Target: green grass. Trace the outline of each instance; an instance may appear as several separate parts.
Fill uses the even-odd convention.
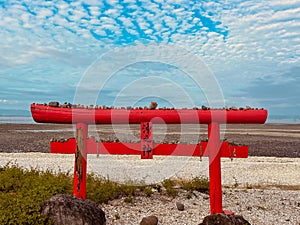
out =
[[[97,203],[106,203],[110,200],[116,199],[124,196],[128,198],[128,199],[132,198],[138,190],[138,186],[130,184],[120,184],[116,182],[111,181],[107,179],[97,177],[92,174],[88,174],[87,177],[87,198]]]
[[[51,224],[51,221],[40,215],[40,204],[44,201],[57,194],[71,194],[73,189],[73,176],[67,173],[54,173],[51,171],[42,171],[32,168],[28,170],[24,169],[12,164],[0,167],[0,224]],[[106,203],[111,200],[124,197],[124,202],[133,203],[135,196],[140,195],[150,197],[155,190],[161,194],[167,194],[176,198],[181,188],[188,191],[187,197],[190,198],[193,191],[208,192],[209,184],[207,178],[195,178],[191,180],[173,180],[169,179],[164,181],[160,184],[150,185],[120,184],[101,177],[99,178],[92,174],[87,174],[87,198],[97,203]]]
[[[40,207],[40,203],[54,195],[60,193],[71,193],[72,189],[72,182],[71,177],[67,174],[60,173],[54,176],[50,171],[42,172],[32,169],[28,170],[24,170],[14,165],[8,165],[0,168],[0,224],[52,224],[39,214]]]
[[[171,196],[175,197],[179,194],[179,189],[182,189],[188,191],[186,195],[187,198],[191,198],[192,196],[193,191],[196,191],[209,194],[209,182],[208,178],[202,177],[196,177],[192,179],[167,179],[162,182],[162,186],[166,189],[166,193]]]

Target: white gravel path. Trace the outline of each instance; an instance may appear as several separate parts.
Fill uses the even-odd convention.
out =
[[[170,177],[187,178],[198,176],[208,176],[208,158],[203,158],[201,162],[199,158],[177,157],[160,157],[156,156],[151,160],[140,160],[139,156],[126,156],[100,155],[98,159],[96,155],[88,155],[88,173],[94,172],[97,175],[107,177],[112,180],[123,182],[132,181],[140,183],[154,183]],[[300,158],[286,158],[264,157],[251,157],[244,159],[222,159],[222,185],[254,185],[258,184],[263,185],[300,185]],[[0,165],[4,165],[10,162],[15,163],[24,168],[38,168],[43,170],[48,169],[54,171],[73,172],[74,160],[74,155],[55,154],[43,153],[0,153]]]

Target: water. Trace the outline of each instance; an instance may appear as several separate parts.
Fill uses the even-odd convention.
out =
[[[270,118],[270,119],[268,118],[266,122],[266,123],[279,124],[300,124],[300,118]]]
[[[24,124],[31,124],[35,123],[32,118],[33,117],[19,116],[0,116],[0,124],[7,123]]]

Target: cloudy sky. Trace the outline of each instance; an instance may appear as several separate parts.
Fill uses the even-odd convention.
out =
[[[192,102],[185,106],[209,104],[204,86],[209,86],[205,79],[199,86],[179,65],[169,64],[164,59],[164,54],[153,51],[152,59],[157,57],[157,61],[143,61],[127,65],[111,74],[110,79],[101,81],[104,86],[98,86],[97,82],[84,86],[82,81],[91,67],[100,61],[111,64],[117,61],[115,51],[137,46],[143,49],[149,46],[168,46],[174,49],[183,49],[196,57],[208,67],[225,101],[220,103],[228,105],[263,107],[269,109],[271,115],[279,115],[300,116],[300,0],[282,1],[277,0],[267,1],[174,1],[149,0],[105,1],[7,1],[0,1],[0,109],[28,109],[31,102],[67,101],[73,103],[79,90],[82,85],[87,94],[98,89],[96,103],[101,104],[119,104],[130,105],[145,104],[153,99],[159,102],[160,106],[173,104],[177,107],[184,107],[188,99]],[[94,79],[101,80],[102,68],[97,68],[98,74]],[[167,56],[177,58],[182,56],[176,51]],[[188,57],[182,59],[188,61]]]

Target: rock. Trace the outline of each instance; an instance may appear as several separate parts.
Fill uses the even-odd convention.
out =
[[[49,105],[51,107],[59,107],[59,102],[49,102],[48,106]]]
[[[176,206],[179,211],[184,211],[184,204],[180,203],[181,202],[176,202]]]
[[[149,106],[149,109],[152,110],[156,109],[158,105],[156,102],[151,102]]]
[[[59,225],[63,224],[68,225],[68,224],[77,225],[105,225],[106,223],[105,213],[98,207],[96,203],[88,200],[83,200],[75,197],[71,195],[64,194],[60,194],[52,197],[48,200],[44,201],[41,205],[41,214],[51,219],[54,225]]]
[[[205,217],[202,223],[198,224],[201,225],[218,225],[216,224],[223,225],[252,225],[241,216],[239,215],[234,215],[218,214],[214,214]]]
[[[63,108],[72,108],[72,104],[70,103],[65,102],[65,103],[60,106]]]
[[[157,225],[158,223],[158,218],[156,216],[152,215],[150,216],[144,217],[140,223],[140,225]]]

